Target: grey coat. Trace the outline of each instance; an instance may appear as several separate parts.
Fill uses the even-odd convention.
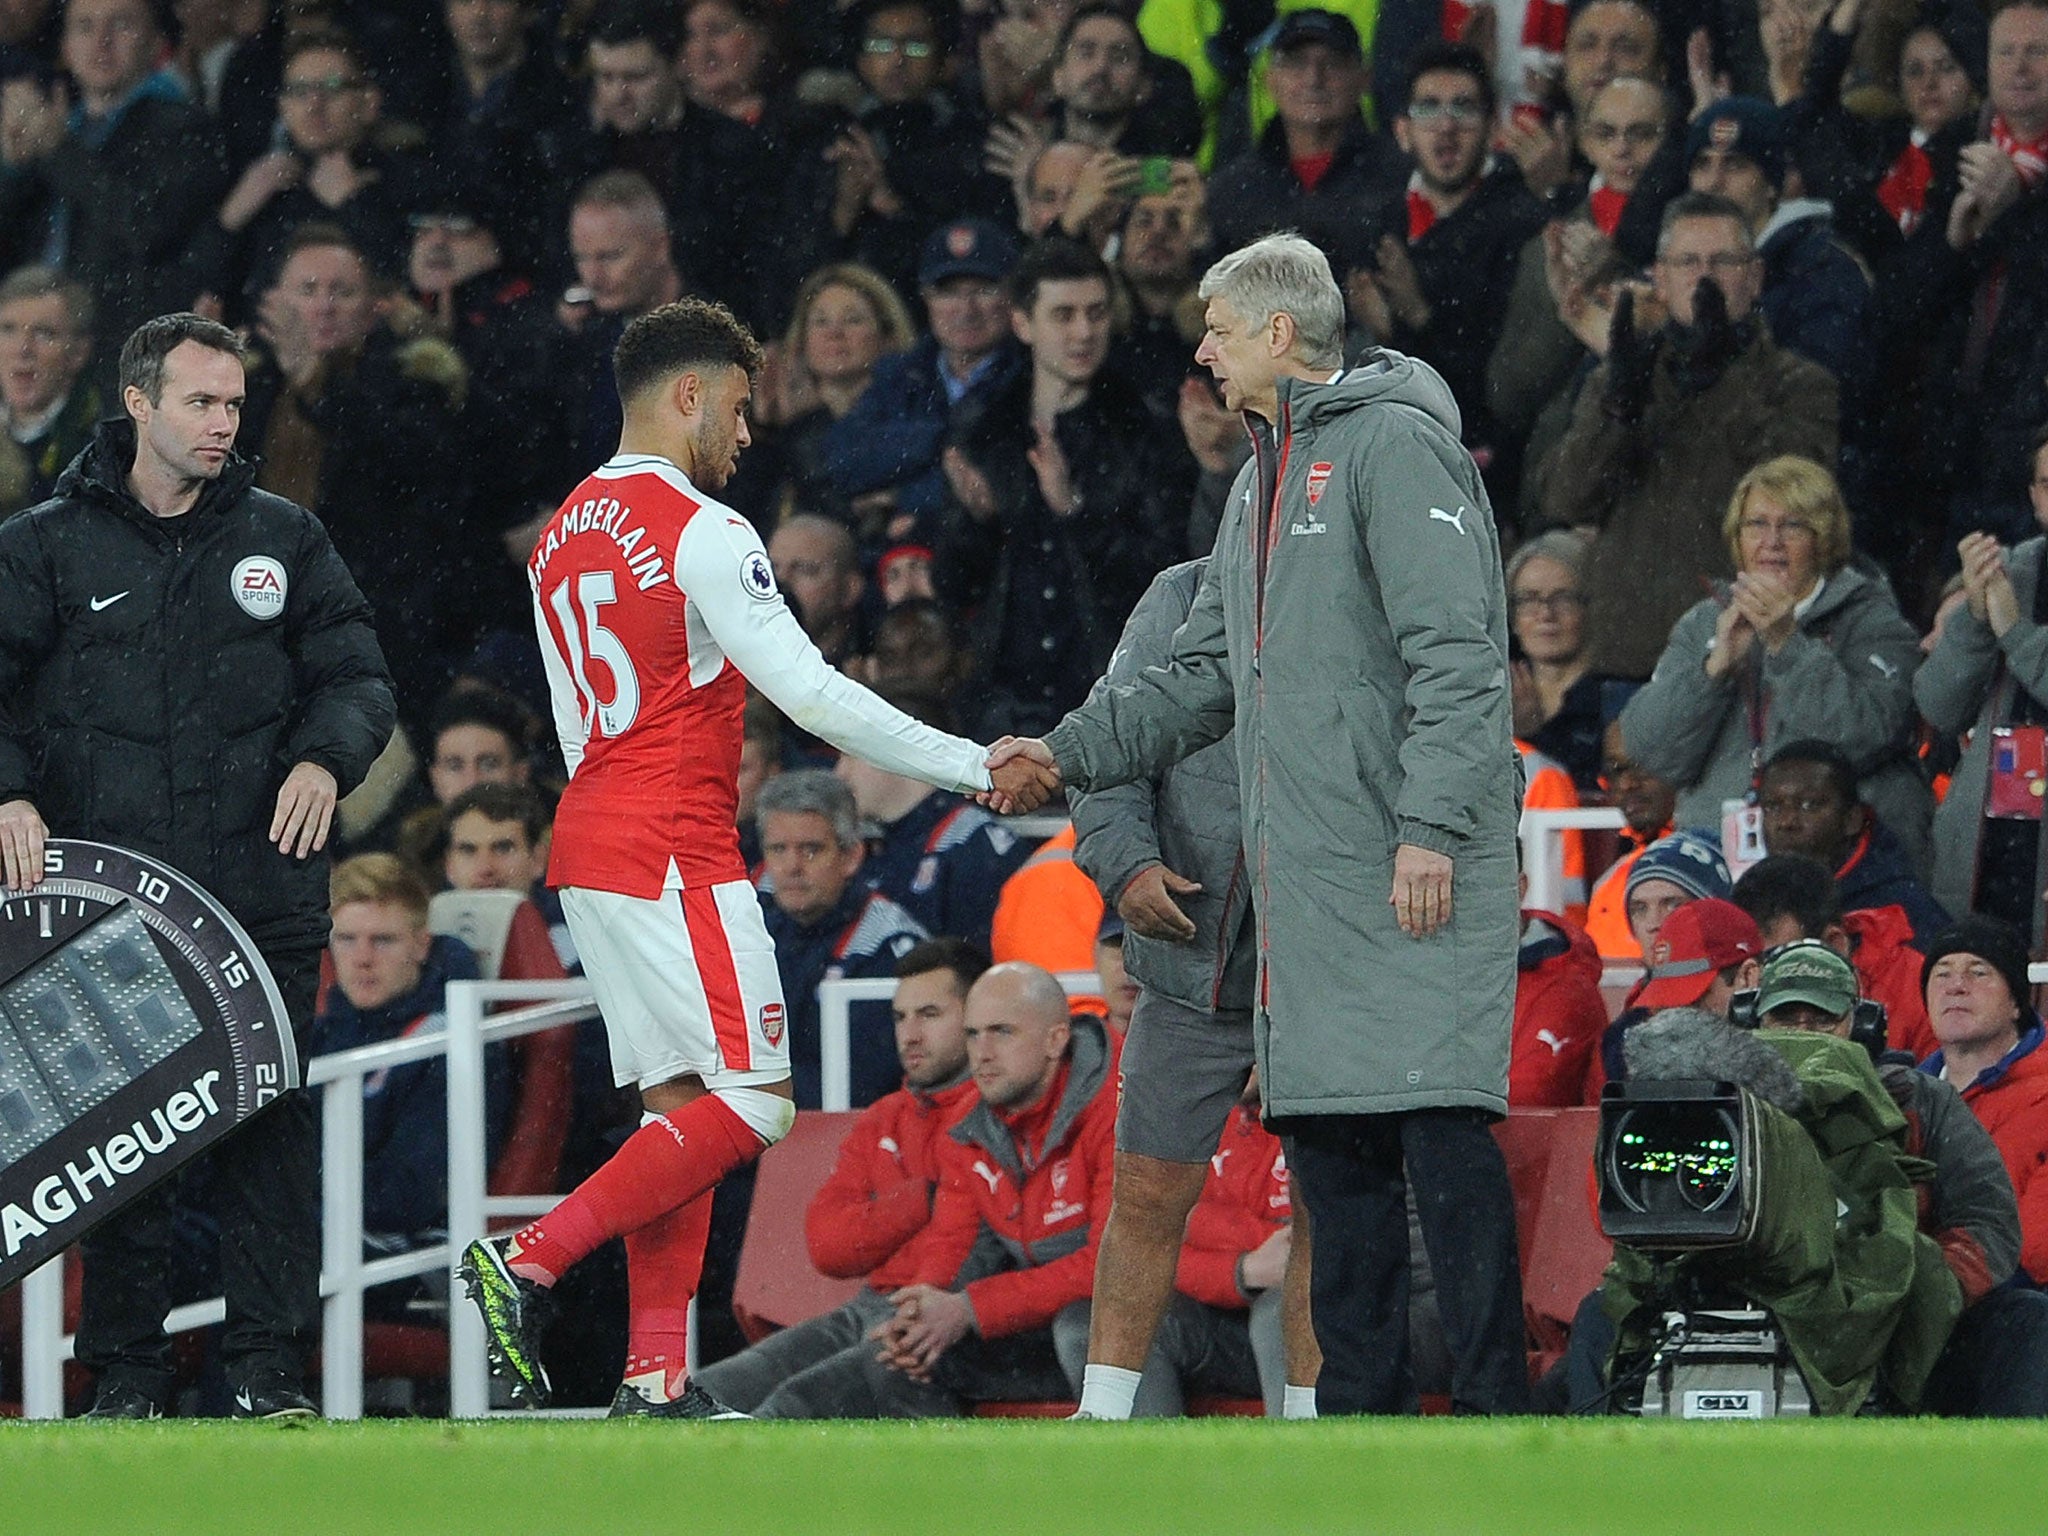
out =
[[[1935,731],[1950,737],[1973,732],[1933,822],[1933,894],[1949,911],[1960,913],[1973,909],[1992,727],[2010,723],[2014,687],[2048,703],[2048,628],[2032,620],[2048,549],[2048,541],[2037,537],[2018,546],[2007,559],[2020,617],[2001,640],[1964,605],[1953,612],[1939,641],[1914,678],[1913,693],[1920,710]],[[2032,947],[2038,948],[2044,936],[2044,904],[2035,903]],[[2045,840],[2038,869],[2048,870],[2048,820],[2041,822]],[[2007,686],[1995,688],[2001,663],[2010,676]]]
[[[1132,878],[1158,864],[1203,886],[1202,891],[1176,899],[1197,930],[1190,941],[1172,944],[1127,931],[1123,950],[1129,975],[1144,986],[1197,1010],[1248,1009],[1252,1002],[1257,958],[1250,930],[1250,885],[1243,855],[1235,746],[1228,736],[1176,764],[1157,780],[1141,780],[1091,793],[1072,791],[1068,800],[1078,838],[1073,858],[1113,908]],[[1207,563],[1207,558],[1172,566],[1155,577],[1127,621],[1104,677],[1095,684],[1089,698],[1170,660],[1174,635],[1189,614]]]
[[[1882,584],[1850,566],[1833,573],[1782,649],[1773,656],[1757,644],[1749,662],[1714,680],[1703,671],[1723,605],[1713,597],[1697,602],[1676,624],[1651,680],[1629,701],[1620,718],[1627,751],[1644,770],[1679,786],[1675,825],[1719,830],[1725,801],[1746,798],[1752,787],[1752,703],[1761,685],[1763,705],[1759,763],[1790,742],[1816,737],[1837,746],[1858,768],[1863,798],[1902,844],[1917,872],[1926,870],[1932,796],[1910,753],[1915,722],[1912,679],[1920,660],[1917,635]]]
[[[1282,380],[1278,432],[1254,424],[1259,450],[1238,480],[1203,583],[1168,664],[1104,689],[1056,727],[1049,740],[1067,780],[1090,791],[1153,776],[1234,727],[1261,962],[1254,1038],[1269,1115],[1368,1114],[1457,1105],[1504,1113],[1517,938],[1515,838],[1522,778],[1510,735],[1505,598],[1498,538],[1476,468],[1459,444],[1457,407],[1435,371],[1397,353],[1380,353],[1328,385]],[[1389,902],[1396,846],[1407,842],[1454,858],[1453,919],[1426,941],[1401,934]]]

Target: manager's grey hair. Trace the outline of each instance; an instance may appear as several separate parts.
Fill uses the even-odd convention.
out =
[[[1262,327],[1274,314],[1285,313],[1293,319],[1296,335],[1296,351],[1303,365],[1334,368],[1341,364],[1346,306],[1326,255],[1310,241],[1291,231],[1267,235],[1219,259],[1202,278],[1197,293],[1204,300],[1222,297],[1245,324]]]
[[[843,849],[861,843],[859,816],[851,789],[827,769],[798,769],[774,775],[763,783],[755,798],[755,820],[759,826],[768,814],[816,814],[828,821],[838,846]]]

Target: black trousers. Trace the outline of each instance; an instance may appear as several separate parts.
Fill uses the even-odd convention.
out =
[[[1451,1359],[1454,1412],[1494,1414],[1530,1411],[1513,1196],[1504,1159],[1481,1111],[1446,1107],[1383,1115],[1293,1117],[1284,1123],[1287,1157],[1312,1220],[1311,1290],[1315,1334],[1324,1356],[1316,1398],[1320,1414],[1409,1414],[1418,1408],[1410,1356],[1407,1191],[1412,1186]]]
[[[298,1382],[318,1323],[320,1263],[320,1142],[312,1099],[306,1091],[294,1089],[203,1154],[220,1230],[220,1275],[227,1310],[220,1357],[231,1387],[260,1371],[277,1368]],[[177,1180],[170,1178],[132,1202],[83,1239],[82,1308],[76,1343],[77,1359],[97,1373],[100,1387],[120,1383],[166,1404],[173,1381],[171,1341],[162,1328],[172,1303],[171,1272]],[[317,951],[268,957],[296,1035],[304,1039],[317,988],[319,956]]]

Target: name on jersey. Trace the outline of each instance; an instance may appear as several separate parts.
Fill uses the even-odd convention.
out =
[[[552,556],[571,536],[592,531],[603,533],[617,543],[640,590],[645,591],[669,580],[658,548],[639,548],[649,536],[638,523],[627,526],[634,512],[614,497],[588,499],[577,505],[565,508],[548,531],[535,557],[535,577],[544,573]]]

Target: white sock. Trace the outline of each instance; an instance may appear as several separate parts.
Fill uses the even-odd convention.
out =
[[[1284,1386],[1282,1417],[1286,1419],[1314,1419],[1318,1418],[1315,1387],[1289,1384]]]
[[[1106,1420],[1126,1420],[1131,1417],[1136,1393],[1142,1373],[1103,1364],[1089,1363],[1085,1366],[1082,1392],[1078,1408],[1079,1413]]]

